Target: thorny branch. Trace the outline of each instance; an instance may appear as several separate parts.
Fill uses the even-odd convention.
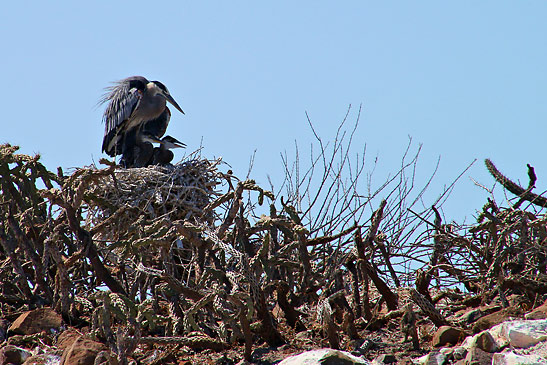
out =
[[[362,186],[366,151],[352,163],[350,148],[357,122],[348,134],[344,129],[349,109],[332,143],[325,143],[309,121],[319,147],[318,155],[312,155],[309,168],[301,174],[298,158],[293,165],[284,156],[286,196],[265,190],[249,179],[240,182],[230,173],[219,172],[221,161],[197,158],[166,168],[119,169],[109,163],[103,170],[93,166],[79,169],[67,176],[51,173],[35,158],[16,153],[17,147],[0,145],[0,302],[4,313],[15,312],[22,304],[28,309],[47,305],[56,309],[75,326],[90,326],[93,335],[116,351],[123,363],[142,344],[182,345],[197,349],[220,351],[242,342],[246,359],[251,359],[253,347],[262,341],[275,345],[289,340],[281,323],[296,331],[320,328],[315,339],[340,348],[347,339],[360,338],[360,331],[374,331],[403,314],[412,326],[416,315],[424,315],[438,325],[445,324],[451,309],[434,295],[459,296],[451,289],[458,285],[486,303],[496,296],[520,291],[530,296],[547,292],[547,217],[519,209],[520,203],[506,209],[489,200],[475,224],[467,227],[443,223],[439,210],[453,183],[427,208],[420,206],[434,173],[421,189],[416,189],[416,164],[420,149],[412,156],[408,145],[399,171],[375,188],[370,175]],[[521,198],[541,205],[543,197],[529,194],[537,181],[531,166],[529,189],[516,188],[495,172],[496,179],[505,181]],[[422,312],[415,315],[409,303],[413,301]],[[415,329],[407,329],[417,349]],[[268,214],[256,214],[264,206]]]

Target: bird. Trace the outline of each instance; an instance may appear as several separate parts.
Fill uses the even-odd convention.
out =
[[[119,163],[124,167],[143,167],[153,158],[154,148],[145,136],[152,136],[159,140],[165,133],[172,114],[166,104],[167,101],[183,114],[185,113],[171,95],[165,85],[158,81],[148,81],[144,76],[132,76],[115,82],[111,87],[106,88],[106,92],[100,101],[101,104],[108,103],[103,116],[103,120],[105,124],[105,131],[101,150],[112,157],[123,155]]]
[[[175,138],[169,135],[162,138],[161,140],[154,136],[149,134],[143,134],[143,138],[146,142],[153,143],[159,143],[159,146],[153,149],[153,154],[152,159],[148,161],[147,166],[152,165],[166,165],[170,163],[174,158],[174,154],[170,149],[179,148],[185,148],[187,145],[179,141]]]

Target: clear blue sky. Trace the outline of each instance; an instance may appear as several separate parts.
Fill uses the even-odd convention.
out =
[[[47,168],[84,166],[99,160],[104,126],[101,122],[102,108],[95,105],[108,83],[134,74],[164,82],[186,113],[185,117],[174,110],[168,133],[187,143],[189,152],[198,148],[202,140],[206,157],[222,156],[238,176],[245,176],[250,156],[257,149],[253,177],[267,188],[267,173],[279,184],[283,173],[279,152],[292,152],[295,140],[305,149],[313,139],[304,115],[307,110],[319,133],[326,139],[333,135],[349,104],[364,107],[355,144],[366,144],[370,160],[379,156],[379,175],[396,170],[409,136],[424,146],[417,175],[426,178],[441,155],[441,167],[430,191],[437,192],[475,158],[480,159],[459,183],[443,211],[448,219],[459,219],[483,205],[486,194],[472,184],[471,177],[488,186],[493,184],[481,161],[489,156],[504,173],[527,184],[526,162],[536,167],[538,191],[547,190],[546,134],[547,130],[547,1],[347,1],[337,2],[315,1],[229,1],[35,2],[12,1],[4,3],[0,15],[2,86],[0,96],[3,115],[1,141],[20,145],[22,153],[40,153]]]

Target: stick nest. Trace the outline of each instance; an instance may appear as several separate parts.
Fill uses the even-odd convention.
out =
[[[86,219],[89,226],[102,225],[101,233],[104,238],[116,239],[119,232],[124,232],[133,224],[141,219],[152,220],[159,218],[166,219],[172,222],[178,220],[205,222],[212,222],[214,217],[212,211],[204,211],[205,207],[220,194],[216,189],[224,175],[217,169],[222,160],[193,159],[174,165],[164,167],[160,166],[153,166],[145,168],[116,169],[110,174],[97,179],[96,183],[90,185],[86,193],[89,211]]]

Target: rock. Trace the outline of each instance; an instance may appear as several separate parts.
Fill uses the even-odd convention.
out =
[[[58,330],[62,324],[62,317],[52,309],[47,307],[25,312],[16,319],[9,328],[8,331],[21,335],[28,335],[42,332],[43,331],[49,331],[53,329]]]
[[[298,332],[295,337],[296,339],[301,340],[310,340],[310,339],[312,335],[312,331],[310,330],[303,330],[305,331]]]
[[[445,355],[438,351],[434,351],[430,353],[417,359],[416,360],[418,364],[427,365],[443,365],[447,363],[447,359]]]
[[[59,349],[63,351],[67,348],[71,346],[74,342],[76,340],[83,335],[83,334],[78,331],[78,330],[71,328],[69,328],[62,332],[58,337],[56,345]]]
[[[5,319],[0,319],[0,343],[4,342],[4,341],[7,337],[7,331],[9,326],[9,322]]]
[[[469,350],[465,359],[465,364],[472,365],[488,365],[492,364],[492,360],[493,354],[484,351],[479,348],[474,347]]]
[[[397,361],[396,357],[394,355],[390,354],[383,354],[378,356],[373,360],[372,364],[380,364],[378,365],[385,364],[389,364],[396,363]]]
[[[456,318],[456,322],[461,324],[465,326],[469,325],[475,322],[479,319],[485,316],[494,313],[504,308],[498,305],[491,305],[489,306],[483,306],[479,308],[475,308],[469,309],[465,311],[460,315]]]
[[[59,365],[61,362],[61,356],[57,355],[49,354],[42,354],[38,355],[35,355],[28,358],[23,364],[24,365]]]
[[[462,360],[466,357],[468,350],[465,348],[461,346],[457,346],[459,347],[455,347],[453,351],[453,356],[455,360]]]
[[[521,312],[518,308],[513,307],[509,307],[499,311],[492,313],[481,318],[474,324],[472,329],[474,333],[478,333],[484,330],[486,330],[496,325],[511,319],[515,317],[519,317]]]
[[[80,336],[75,339],[69,347],[66,347],[63,353],[62,358],[61,365],[93,365],[95,361],[96,356],[102,351],[108,351],[105,345],[101,343]]]
[[[441,326],[434,335],[432,339],[432,346],[437,347],[443,346],[449,344],[454,345],[458,343],[466,337],[465,332],[461,329],[449,326]]]
[[[498,349],[496,342],[491,334],[487,331],[483,331],[475,336],[472,342],[472,347],[475,347],[480,349],[486,352],[493,353],[497,351]]]
[[[525,314],[525,318],[530,320],[537,319],[546,319],[547,317],[547,302],[546,300],[543,304],[537,307],[531,311]]]
[[[516,320],[502,323],[499,328],[499,334],[508,341],[511,346],[519,348],[527,348],[547,339],[547,320]]]
[[[21,364],[28,358],[32,355],[31,352],[25,349],[21,348],[11,345],[6,345],[0,349],[0,364]]]
[[[281,361],[278,365],[296,365],[300,364],[313,365],[333,365],[338,364],[342,365],[359,364],[371,364],[367,360],[354,356],[347,352],[331,349],[319,349],[317,350],[307,351],[300,354],[288,357]]]
[[[485,315],[485,313],[479,309],[473,309],[456,318],[456,322],[457,322],[463,325],[467,325],[472,323],[479,319],[480,318]]]
[[[530,312],[525,314],[524,318],[529,320],[542,319],[546,319],[547,317],[547,308],[545,309],[539,307]]]
[[[541,364],[545,364],[547,361],[545,358],[538,355],[519,355],[511,351],[507,352],[493,354],[492,363],[494,365],[515,365],[536,364],[534,365]]]
[[[397,365],[414,365],[414,363],[411,358],[405,358],[398,360]]]

